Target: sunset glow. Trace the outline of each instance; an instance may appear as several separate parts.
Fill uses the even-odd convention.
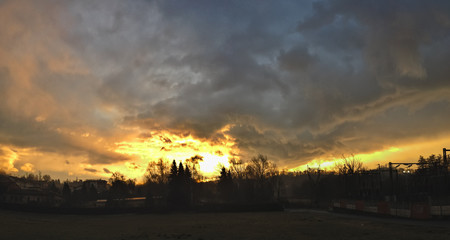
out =
[[[449,239],[450,202],[450,0],[281,0],[0,0],[0,216],[3,239],[329,239]]]
[[[424,142],[423,139],[419,139],[410,143],[404,144],[398,147],[392,147],[370,153],[365,153],[353,154],[354,157],[362,162],[366,168],[377,168],[378,164],[385,165],[390,162],[417,162],[420,155],[427,157],[432,154],[437,155],[442,154],[442,149],[437,146],[445,146],[449,142],[449,138],[443,137],[430,141]],[[319,168],[325,170],[334,171],[337,163],[342,162],[343,156],[323,159],[315,159],[303,165],[288,170],[291,171],[304,171],[308,168]],[[348,158],[352,158],[351,154],[345,154],[344,156]]]
[[[333,168],[335,161],[353,154],[370,168],[387,162],[416,161],[420,155],[441,154],[443,147],[450,147],[450,92],[448,63],[450,59],[450,20],[446,3],[422,2],[418,4],[407,4],[389,1],[363,2],[354,5],[344,1],[287,1],[262,4],[244,4],[239,1],[225,4],[211,2],[172,4],[168,1],[57,1],[41,1],[7,0],[0,3],[0,170],[18,176],[41,173],[62,179],[108,179],[113,172],[120,172],[130,178],[142,180],[149,162],[162,158],[169,162],[182,162],[196,155],[204,157],[198,168],[207,177],[218,177],[217,166],[228,166],[230,157],[247,161],[259,154],[265,155],[281,169],[304,169],[310,167]]]
[[[155,161],[160,158],[164,159],[170,163],[174,160],[178,163],[197,155],[203,157],[203,161],[199,161],[199,171],[206,177],[215,177],[218,173],[218,166],[229,166],[228,160],[232,157],[237,157],[238,151],[235,147],[234,139],[224,133],[229,127],[225,127],[218,132],[223,134],[224,138],[214,143],[208,141],[196,139],[189,135],[184,137],[164,132],[153,132],[147,135],[151,137],[137,141],[122,142],[116,143],[115,152],[129,156],[133,161],[129,162],[123,166],[112,166],[108,169],[112,171],[118,171],[134,178],[138,178],[144,175],[147,164],[151,161]]]

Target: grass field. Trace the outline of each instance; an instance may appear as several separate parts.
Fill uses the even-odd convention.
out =
[[[446,239],[450,239],[450,222],[427,222],[381,219],[315,212],[304,211],[296,212],[269,212],[247,213],[200,213],[172,214],[130,214],[108,215],[61,215],[17,212],[4,210],[0,210],[0,239],[106,239],[110,240],[121,239],[212,239],[349,239]]]

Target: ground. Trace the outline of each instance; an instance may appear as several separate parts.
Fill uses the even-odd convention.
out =
[[[434,221],[430,222],[366,217],[305,210],[296,210],[281,212],[235,213],[195,213],[173,214],[129,214],[107,215],[61,215],[17,212],[5,210],[0,210],[0,239],[106,239],[110,240],[171,239],[295,239],[401,239],[450,239],[450,221]]]

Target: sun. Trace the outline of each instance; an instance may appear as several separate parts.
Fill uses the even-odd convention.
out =
[[[221,131],[223,138],[214,140],[200,139],[196,138],[191,135],[185,136],[176,135],[166,131],[152,132],[147,139],[133,139],[116,143],[116,147],[115,152],[129,156],[130,160],[118,165],[109,166],[108,169],[120,172],[128,177],[139,178],[136,176],[144,176],[146,167],[150,161],[155,161],[161,158],[170,163],[174,160],[178,163],[182,162],[184,165],[186,160],[196,155],[200,156],[204,159],[199,162],[197,166],[200,173],[207,178],[213,178],[217,176],[222,166],[229,167],[229,158],[239,158],[238,154],[238,150],[235,146],[234,139],[225,134],[226,128],[222,128]]]
[[[200,171],[206,175],[207,177],[211,177],[211,175],[217,175],[217,172],[221,169],[219,168],[224,167],[228,168],[229,166],[229,157],[228,155],[218,156],[207,153],[205,153],[202,155],[205,159],[201,162],[199,164]]]

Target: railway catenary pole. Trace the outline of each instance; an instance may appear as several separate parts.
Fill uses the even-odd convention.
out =
[[[445,166],[447,167],[447,151],[450,151],[450,149],[444,148],[443,149],[443,161]]]

